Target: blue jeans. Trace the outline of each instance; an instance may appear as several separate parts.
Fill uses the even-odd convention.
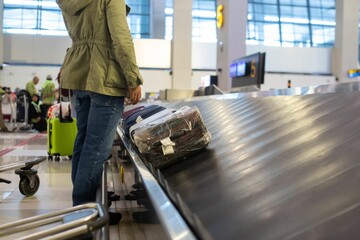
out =
[[[94,202],[96,199],[96,190],[100,186],[103,169],[103,165],[109,156],[111,152],[112,145],[116,134],[116,128],[122,114],[124,107],[124,97],[117,97],[109,96],[87,91],[74,91],[73,99],[74,98],[77,122],[78,133],[76,137],[72,159],[72,174],[73,190],[72,197],[74,206],[88,202]]]

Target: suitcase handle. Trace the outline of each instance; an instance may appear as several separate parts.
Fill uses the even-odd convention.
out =
[[[68,116],[63,117],[62,114],[61,97],[62,97],[61,94],[61,89],[59,86],[60,94],[59,98],[60,112],[60,122],[63,123],[69,123],[73,122],[73,119],[71,115],[71,108],[69,103],[68,107],[68,114],[69,112]],[[70,94],[70,89],[69,92],[69,98],[71,97]]]
[[[169,137],[171,141],[172,141],[180,137],[185,135],[186,133],[186,131],[185,130],[181,130],[181,131],[175,133],[171,136]],[[153,145],[158,147],[161,146],[162,146],[162,145],[161,141],[158,141],[153,144]]]

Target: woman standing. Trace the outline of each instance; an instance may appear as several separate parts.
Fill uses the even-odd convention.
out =
[[[73,205],[78,205],[83,203],[95,201],[96,191],[99,186],[104,163],[110,154],[118,122],[123,112],[125,96],[128,96],[130,103],[134,104],[138,103],[141,97],[141,86],[143,81],[136,62],[133,42],[128,25],[126,15],[126,6],[124,0],[56,0],[62,12],[65,24],[73,45],[67,50],[61,71],[61,89],[72,89],[75,104],[78,132],[75,142],[72,161]]]

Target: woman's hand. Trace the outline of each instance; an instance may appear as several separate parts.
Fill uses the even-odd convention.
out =
[[[128,99],[126,100],[125,101],[126,104],[130,104],[134,105],[138,103],[140,101],[141,97],[141,87],[140,85],[135,88],[129,88],[129,94],[130,92]]]

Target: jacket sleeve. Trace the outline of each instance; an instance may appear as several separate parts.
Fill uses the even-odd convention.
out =
[[[119,63],[123,71],[127,84],[128,88],[133,88],[144,83],[138,67],[136,61],[134,46],[133,41],[127,21],[126,16],[126,6],[124,0],[106,0],[106,13],[107,21],[113,44],[116,59]]]

